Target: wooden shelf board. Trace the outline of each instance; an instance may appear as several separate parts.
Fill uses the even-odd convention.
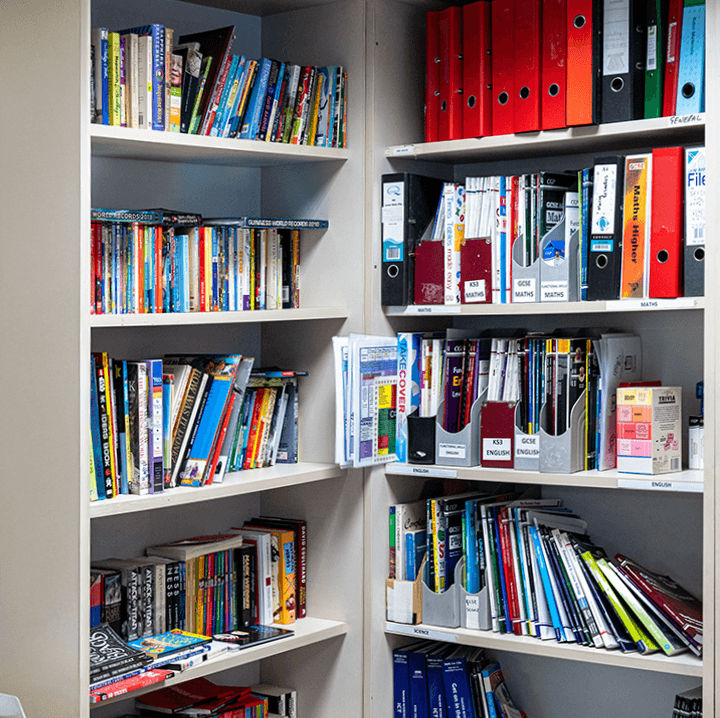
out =
[[[89,322],[91,328],[111,327],[174,326],[205,325],[248,323],[258,323],[336,319],[346,319],[350,313],[346,307],[315,307],[313,308],[287,309],[232,312],[198,312],[143,314],[114,314],[90,315]]]
[[[281,628],[290,628],[295,632],[292,637],[280,639],[249,648],[226,652],[215,658],[207,660],[199,665],[176,674],[170,679],[113,699],[90,705],[94,708],[137,697],[161,688],[179,684],[191,679],[210,675],[277,655],[286,653],[295,649],[325,641],[348,633],[349,625],[343,622],[311,617],[306,617],[289,626],[277,625]]]
[[[97,157],[133,159],[199,164],[257,167],[291,164],[336,161],[345,161],[348,156],[348,149],[327,148],[212,137],[92,124],[90,130],[92,156]]]
[[[655,476],[621,473],[614,469],[606,471],[583,471],[570,474],[556,474],[506,469],[485,468],[480,466],[470,467],[457,467],[438,465],[420,465],[400,463],[390,463],[385,466],[386,475],[404,475],[420,477],[453,478],[482,481],[497,481],[514,483],[588,487],[593,488],[616,489],[657,490],[701,493],[703,489],[703,470],[687,470],[680,472]]]
[[[565,155],[585,152],[598,153],[608,150],[616,152],[643,147],[651,148],[658,145],[703,143],[705,134],[705,113],[676,117],[669,117],[574,127],[526,133],[436,142],[398,145],[385,148],[385,155],[392,159],[413,159],[451,163],[460,163],[501,158],[508,159],[546,156],[550,154]]]
[[[277,464],[271,467],[233,472],[226,475],[222,483],[201,487],[179,486],[157,495],[121,495],[114,498],[92,502],[90,506],[90,518],[96,518],[147,511],[236,496],[335,478],[343,475],[344,471],[334,464],[306,463],[296,464]]]
[[[416,626],[385,622],[385,632],[389,634],[402,635],[487,648],[495,650],[515,652],[545,657],[566,659],[624,668],[631,668],[702,678],[702,660],[688,652],[669,658],[660,652],[646,655],[598,649],[566,643],[562,644],[555,641],[544,641],[528,636],[518,636],[460,628],[450,629],[420,624]]]

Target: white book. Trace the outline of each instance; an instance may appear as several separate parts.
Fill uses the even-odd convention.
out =
[[[153,70],[152,72],[153,58],[152,38],[148,35],[138,37],[138,127],[142,129],[152,129],[152,109],[153,105],[152,84]]]
[[[260,598],[258,602],[258,620],[261,625],[270,625],[273,621],[273,598],[272,583],[273,579],[271,534],[267,532],[235,530],[233,532],[242,537],[244,543],[255,543],[257,558],[257,576],[258,594]]]
[[[460,244],[463,238],[465,206],[464,186],[452,183],[446,183],[443,190],[445,215],[444,216],[445,233],[444,240],[444,305],[459,305],[461,301],[460,290]]]

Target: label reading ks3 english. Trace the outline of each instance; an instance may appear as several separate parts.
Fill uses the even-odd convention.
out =
[[[507,438],[483,438],[482,457],[484,461],[512,461],[511,443],[511,439]]]

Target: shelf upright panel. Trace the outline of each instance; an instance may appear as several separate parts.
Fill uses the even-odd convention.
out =
[[[3,169],[0,187],[3,226],[0,238],[0,300],[2,307],[0,354],[5,369],[0,380],[0,451],[2,455],[2,500],[0,504],[0,671],[2,691],[19,697],[27,716],[46,715],[69,718],[88,715],[89,553],[88,476],[89,437],[88,422],[89,330],[84,312],[89,296],[89,67],[90,6],[88,1],[58,3],[48,0],[3,3],[0,27],[0,62],[5,69],[0,80],[0,159]]]

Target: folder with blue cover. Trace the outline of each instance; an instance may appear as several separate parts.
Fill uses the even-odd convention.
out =
[[[685,0],[682,24],[676,107],[675,115],[683,115],[704,112],[705,106],[705,90],[704,86],[705,64],[705,0]]]

